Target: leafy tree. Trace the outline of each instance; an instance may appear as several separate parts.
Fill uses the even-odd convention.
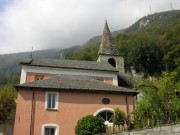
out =
[[[88,115],[84,117],[79,120],[75,128],[75,133],[78,135],[90,135],[101,134],[106,132],[106,126],[104,124],[104,120],[103,122],[102,118],[96,116],[90,115]]]
[[[115,110],[114,108],[114,115],[113,113],[112,118],[113,124],[118,126],[119,128],[120,131],[120,125],[124,127],[126,119],[125,115],[126,114],[118,109],[120,108],[116,108]]]
[[[6,85],[8,82],[8,78],[5,76],[0,76],[0,85]]]
[[[126,115],[126,120],[127,130],[130,130],[134,129],[134,112],[132,112]]]
[[[15,114],[16,103],[15,101],[16,97],[16,93],[15,89],[11,86],[9,85],[5,85],[7,86],[0,86],[0,123],[1,123],[8,119],[12,119],[13,121]]]
[[[163,55],[159,47],[154,43],[150,41],[149,43],[145,42],[145,39],[142,39],[135,41],[129,49],[128,61],[132,67],[137,71],[135,72],[143,72],[147,75],[153,75],[158,73],[161,72],[163,65],[162,61],[163,57]]]
[[[176,45],[172,47],[171,46],[172,50],[170,51],[165,55],[164,56],[164,60],[166,68],[168,71],[172,71],[178,67],[179,65],[180,67],[180,52],[179,54],[180,50],[180,43]]]
[[[75,59],[78,60],[82,60],[91,61],[96,60],[99,47],[98,44],[94,44],[86,48],[80,50],[74,53],[70,54],[66,56],[66,59],[75,60]]]
[[[20,75],[19,73],[14,73],[16,74],[11,74],[11,76],[0,76],[0,86],[5,85],[10,85],[8,84],[12,85],[17,84],[19,83]]]
[[[142,91],[142,95],[137,103],[137,107],[135,111],[135,125],[140,128],[150,126],[157,125],[160,123],[169,124],[167,123],[172,123],[176,121],[179,121],[180,115],[180,100],[179,96],[180,90],[180,82],[178,77],[177,79],[177,73],[175,72],[170,73],[164,72],[160,78],[151,81],[147,80],[144,81],[137,84],[135,88],[143,90]]]

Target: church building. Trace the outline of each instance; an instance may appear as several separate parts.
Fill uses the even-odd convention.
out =
[[[27,58],[19,63],[22,67],[21,72],[20,84],[15,86],[18,93],[17,102],[14,131],[14,135],[75,135],[75,127],[78,120],[87,115],[100,116],[108,127],[113,125],[111,118],[115,108],[118,108],[127,114],[135,110],[134,101],[134,97],[139,93],[131,89],[132,84],[135,82],[132,77],[125,73],[123,56],[119,53],[115,44],[113,43],[111,34],[106,20],[102,36],[102,40],[99,49],[97,61],[88,61],[68,60],[58,59],[36,58]]]

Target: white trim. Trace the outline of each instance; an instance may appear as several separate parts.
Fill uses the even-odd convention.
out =
[[[42,127],[41,131],[41,135],[45,135],[44,132],[45,130],[44,129],[49,127],[50,128],[55,128],[55,135],[59,135],[59,125],[55,124],[43,124]]]
[[[96,116],[100,113],[104,111],[109,111],[114,113],[114,109],[110,108],[102,108],[98,110],[92,115]]]
[[[60,74],[73,75],[85,75],[89,76],[104,77],[109,77],[113,78],[113,85],[116,85],[117,87],[118,83],[117,76],[117,72],[100,71],[90,70],[73,69],[57,68],[41,67],[29,66],[23,65],[22,68],[23,74],[21,75],[22,79],[21,77],[21,82],[19,83],[24,83],[26,82],[26,74],[29,72],[38,73],[56,74]],[[24,78],[25,78],[24,80],[23,77]]]
[[[26,77],[27,73],[25,69],[22,68],[21,71],[20,84],[27,82],[26,81]]]
[[[58,105],[59,97],[59,93],[57,92],[51,92],[47,91],[45,94],[45,109],[54,110],[58,110]],[[49,108],[47,107],[48,103],[47,105],[48,99],[48,94],[56,94],[57,95],[55,99],[56,104],[55,102],[55,108]]]
[[[102,108],[98,110],[92,115],[96,116],[100,113],[104,111],[109,111],[113,113],[114,113],[114,109],[110,108]],[[105,121],[104,124],[109,126],[113,126],[113,123],[109,123],[109,121]]]

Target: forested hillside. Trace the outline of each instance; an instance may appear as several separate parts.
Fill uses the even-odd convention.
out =
[[[136,70],[137,72],[141,72],[145,73],[145,76],[150,75],[156,75],[160,74],[164,70],[172,71],[178,68],[180,64],[180,26],[180,10],[171,11],[158,13],[157,13],[143,17],[134,24],[127,29],[125,29],[123,33],[117,35],[114,39],[114,41],[118,48],[120,53],[125,56],[125,65],[126,71],[131,71],[132,68]],[[65,58],[69,59],[90,60],[96,60],[97,55],[99,46],[100,43],[96,43],[82,50],[78,50],[77,52],[70,54]]]
[[[144,17],[140,19],[134,24],[128,28],[123,30],[119,30],[112,33],[114,41],[118,47],[119,51],[125,58],[125,66],[127,71],[133,68],[138,72],[143,72],[147,75],[153,75],[158,74],[167,69],[167,70],[171,71],[178,67],[180,62],[179,54],[180,50],[180,10],[157,13],[150,15]],[[67,59],[88,60],[93,61],[91,60],[96,60],[101,38],[101,36],[95,36],[89,40],[82,46],[76,46],[66,49],[49,50],[45,50],[37,51],[33,52],[33,57],[38,57],[59,58],[64,57]],[[10,54],[4,55],[0,55],[0,76],[7,76],[19,73],[20,71],[20,67],[18,63],[21,59],[25,57],[29,57],[30,52],[23,52],[25,53]]]
[[[13,74],[15,73],[19,73],[20,71],[19,61],[24,58],[29,57],[31,54],[31,52],[21,52],[23,53],[18,53],[10,54],[0,55],[0,75],[8,76]],[[49,58],[62,58],[60,57],[64,58],[67,54],[72,53],[75,51],[76,51],[81,47],[79,46],[75,46],[71,47],[67,49],[61,49],[57,50],[53,49],[45,50],[33,51],[32,53],[32,57]]]

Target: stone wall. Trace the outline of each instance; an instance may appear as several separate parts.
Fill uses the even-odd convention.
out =
[[[108,134],[111,135],[180,135],[180,124],[176,124],[176,125],[165,126],[159,127],[148,129],[141,130],[128,132],[118,133]]]
[[[0,135],[13,135],[13,133],[14,121],[6,120],[8,121],[6,121],[2,124],[0,124]]]

